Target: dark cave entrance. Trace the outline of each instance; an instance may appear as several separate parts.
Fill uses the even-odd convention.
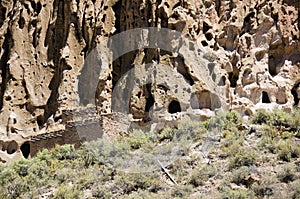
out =
[[[298,105],[300,100],[300,96],[298,96],[297,92],[297,88],[298,90],[300,86],[300,82],[298,82],[298,84],[297,82],[293,88],[292,88],[291,92],[294,98],[294,106],[297,106]]]
[[[149,112],[152,106],[154,105],[155,101],[155,100],[151,92],[151,84],[147,84],[146,87],[147,97],[146,99],[145,112]]]
[[[267,92],[263,91],[262,94],[262,103],[271,103],[271,101],[270,100]]]
[[[233,71],[235,72],[230,72],[229,75],[230,87],[235,88],[237,86],[237,82],[239,78],[239,71],[237,70]]]
[[[9,142],[9,143],[7,147],[7,152],[8,154],[12,154],[16,152],[18,148],[18,144],[14,141],[13,141]]]
[[[168,108],[168,112],[172,114],[176,113],[181,112],[181,107],[179,102],[175,100],[174,100],[169,104]]]
[[[22,144],[21,148],[20,148],[22,153],[25,159],[26,158],[27,159],[29,157],[30,153],[30,146],[29,142],[26,142]]]

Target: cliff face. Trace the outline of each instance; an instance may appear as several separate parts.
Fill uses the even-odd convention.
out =
[[[157,49],[138,49],[118,57],[104,74],[93,76],[99,84],[95,93],[97,109],[101,113],[110,113],[113,90],[125,73],[136,66],[143,66],[140,72],[135,71],[137,79],[148,73],[146,65],[155,62],[170,66],[177,77],[168,79],[165,86],[158,84],[147,84],[133,90],[129,98],[129,111],[135,119],[150,122],[149,113],[151,105],[159,113],[164,113],[165,120],[178,112],[192,110],[194,117],[205,118],[217,108],[235,109],[245,116],[250,116],[257,108],[270,108],[276,105],[288,111],[300,105],[300,63],[299,22],[300,4],[298,0],[259,1],[215,0],[108,0],[28,0],[3,0],[0,4],[0,61],[1,71],[0,104],[0,137],[2,148],[0,155],[5,160],[21,156],[20,147],[29,137],[39,134],[51,117],[56,123],[61,117],[61,110],[72,110],[77,99],[79,75],[84,73],[84,61],[97,45],[113,35],[137,28],[148,27],[168,28],[179,32],[201,47],[203,53],[208,52],[214,58],[208,58],[208,69],[218,71],[217,75],[222,80],[219,86],[224,93],[225,98],[218,97],[218,93],[212,93],[207,87],[206,83],[201,77],[202,72],[193,61],[187,57],[176,55]],[[187,89],[190,96],[177,97],[175,89]],[[182,55],[188,55],[198,51],[192,46],[186,49],[181,48]],[[83,104],[94,103],[83,99]],[[79,89],[85,89],[85,85],[79,85]]]

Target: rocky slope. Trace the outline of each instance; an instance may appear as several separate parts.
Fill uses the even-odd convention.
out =
[[[167,78],[163,86],[160,82],[164,77],[156,76],[157,83],[146,84],[131,90],[127,106],[134,119],[149,123],[149,112],[152,105],[154,113],[161,114],[164,122],[181,115],[177,112],[186,112],[200,118],[208,117],[216,109],[221,108],[238,110],[245,117],[252,115],[258,107],[270,109],[276,105],[287,111],[299,106],[300,90],[300,73],[299,16],[300,4],[298,0],[259,1],[215,0],[108,0],[62,0],[3,0],[0,4],[0,55],[1,77],[0,100],[0,137],[2,150],[0,154],[3,160],[21,157],[20,146],[32,136],[39,134],[51,117],[56,123],[61,119],[63,110],[73,110],[79,95],[82,105],[95,104],[101,114],[112,113],[111,107],[113,91],[125,73],[134,68],[142,69],[134,73],[137,79],[151,73],[147,64],[156,63],[167,65],[177,78]],[[99,75],[91,69],[84,67],[84,62],[97,46],[106,42],[107,38],[129,30],[143,27],[168,28],[188,37],[192,42],[178,46],[180,54],[171,53],[158,49],[137,49],[122,55],[112,62],[108,69]],[[222,95],[218,92],[211,90],[207,81],[202,78],[206,73],[218,86],[223,91]],[[189,55],[205,56],[206,62],[200,62],[208,67],[205,72]],[[89,99],[89,81],[98,83],[93,94],[97,101]],[[86,79],[81,83],[80,74],[88,74],[89,79],[86,85]],[[188,91],[181,95],[176,94],[176,88]],[[124,99],[125,94],[121,93],[116,99]],[[120,43],[118,47],[122,50],[126,44]],[[131,81],[125,79],[122,85],[127,85]],[[202,49],[198,54],[198,46]]]

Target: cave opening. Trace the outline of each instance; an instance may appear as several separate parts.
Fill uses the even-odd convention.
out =
[[[25,159],[26,158],[27,159],[29,157],[30,153],[30,146],[29,142],[26,142],[22,144],[20,150],[21,148],[21,151]]]
[[[298,106],[299,105],[300,97],[297,92],[297,90],[300,90],[300,82],[298,82],[298,84],[297,82],[293,88],[292,88],[291,92],[293,96],[294,100],[294,106]]]
[[[37,123],[39,127],[43,126],[44,122],[44,118],[43,115],[39,115],[37,118]]]
[[[146,95],[147,93],[146,97],[147,95],[146,99],[145,112],[149,112],[152,106],[154,105],[155,101],[155,100],[151,92],[151,84],[147,84],[146,87]]]
[[[176,113],[181,112],[181,107],[179,102],[175,100],[171,101],[171,102],[168,107],[168,112],[172,114]]]
[[[15,141],[11,141],[10,143],[9,141],[7,148],[7,152],[8,154],[12,154],[16,152],[18,147],[18,145]]]
[[[274,77],[275,76],[278,74],[276,67],[277,60],[274,60],[276,59],[272,56],[269,56],[268,63],[268,67],[270,75]]]
[[[237,86],[237,82],[239,77],[238,78],[239,73],[237,72],[230,72],[229,75],[230,87],[235,88]]]
[[[263,91],[262,94],[262,103],[271,103],[271,101],[270,100],[267,92]]]

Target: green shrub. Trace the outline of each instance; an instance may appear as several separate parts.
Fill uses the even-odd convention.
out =
[[[189,180],[189,184],[193,185],[195,187],[201,186],[210,178],[216,175],[216,169],[214,167],[207,165],[209,166],[205,166],[201,168],[200,168],[192,173],[190,178]]]
[[[92,196],[96,198],[98,198],[107,199],[112,198],[112,194],[110,190],[107,190],[109,189],[101,185],[98,185],[97,187],[92,190]]]
[[[255,194],[255,195],[261,197],[270,196],[274,194],[273,188],[274,190],[274,185],[277,181],[276,182],[276,178],[270,177],[265,177],[258,183],[259,182],[255,182],[251,187],[251,191],[252,189]]]
[[[252,123],[255,124],[269,124],[271,122],[272,118],[272,114],[263,109],[259,109],[259,111],[258,109],[254,115],[253,114]]]
[[[52,198],[57,199],[80,199],[83,194],[83,193],[78,187],[74,185],[73,187],[71,184],[71,186],[63,184],[59,186],[57,190],[52,197]]]
[[[278,137],[280,134],[277,128],[278,127],[266,125],[263,127],[264,134],[262,135],[272,138]]]
[[[239,153],[243,152],[244,148],[243,150],[243,145],[238,141],[236,141],[231,144],[232,145],[227,146],[228,143],[225,142],[225,146],[222,149],[225,154],[223,154],[224,157],[233,156]]]
[[[290,192],[291,198],[296,199],[300,199],[300,179],[296,180],[290,183],[291,184],[291,188]]]
[[[201,122],[189,119],[184,119],[179,122],[178,127],[174,129],[174,136],[172,140],[173,141],[180,141],[184,140],[193,141],[197,141],[202,138],[203,133],[207,132],[206,131],[206,130],[202,124]]]
[[[291,123],[292,119],[291,114],[288,113],[281,110],[277,108],[275,108],[272,114],[272,125],[275,126],[279,126],[290,127],[291,125]]]
[[[157,192],[160,186],[160,182],[158,176],[156,175],[151,174],[147,173],[126,173],[120,172],[118,176],[116,177],[115,182],[116,186],[120,189],[122,190],[122,194],[126,194],[130,193],[134,191],[138,191],[140,189],[144,190],[147,189],[152,192]]]
[[[217,113],[216,117],[212,118],[207,122],[205,124],[207,129],[213,129],[215,128],[221,131],[224,130],[229,130],[233,131],[236,130],[236,126],[239,124],[241,124],[243,120],[238,112],[233,110],[234,111],[230,111],[226,112],[221,111]]]
[[[187,162],[182,158],[176,158],[172,164],[168,166],[170,168],[170,172],[173,176],[174,175],[175,180],[184,181],[188,178],[188,170],[189,166]]]
[[[292,158],[296,158],[300,157],[300,148],[297,144],[293,144],[291,141],[287,140],[280,140],[280,141],[277,146],[277,150],[278,158],[281,160],[289,162]]]
[[[71,160],[76,158],[76,155],[74,145],[66,144],[67,145],[58,146],[58,145],[53,149],[52,150],[52,156],[57,159],[60,160]]]
[[[295,176],[296,170],[296,168],[294,166],[288,165],[286,166],[279,172],[277,176],[280,181],[283,182],[287,183],[295,180],[296,178],[296,174]]]
[[[253,194],[254,195],[251,191],[242,189],[233,190],[229,188],[227,188],[224,190],[223,197],[221,198],[228,199],[244,199],[253,198]]]
[[[296,135],[299,137],[300,137],[300,109],[298,110],[294,110],[291,115],[291,130],[297,133]]]
[[[243,136],[242,132],[237,132],[239,131],[233,132],[231,132],[227,130],[223,131],[223,137],[225,138],[223,142],[225,147],[229,147],[235,144],[239,144],[237,145],[241,146],[244,140],[244,136]]]
[[[247,185],[247,179],[250,174],[249,169],[248,167],[244,166],[243,166],[238,169],[234,171],[233,171],[230,181],[238,185],[240,184],[245,185]]]
[[[188,198],[192,192],[192,186],[190,185],[178,185],[174,187],[171,191],[171,197],[174,198]]]
[[[252,122],[255,124],[267,124],[276,127],[282,127],[289,128],[293,131],[297,132],[299,130],[300,118],[300,114],[298,110],[294,111],[291,113],[284,112],[284,111],[277,108],[276,108],[272,111],[274,112],[267,112],[266,110],[262,109],[258,110],[254,115],[252,119]]]
[[[267,149],[267,151],[272,153],[276,153],[276,144],[277,144],[276,140],[271,138],[272,137],[267,136],[263,136],[261,140],[259,141],[258,145],[259,149],[263,149],[261,150]]]
[[[236,168],[243,166],[248,166],[252,165],[256,162],[257,158],[257,157],[254,151],[250,150],[240,150],[239,152],[234,155],[229,160],[229,169]]]
[[[148,135],[142,131],[140,130],[136,130],[132,132],[131,132],[129,136],[126,140],[129,144],[132,150],[133,149],[138,149],[140,148],[148,142],[150,141]]]
[[[167,127],[165,128],[161,131],[159,132],[157,136],[158,140],[158,141],[163,142],[161,141],[167,140],[171,141],[173,139],[174,133],[174,129],[170,128],[171,127]]]
[[[7,196],[5,197],[8,198],[16,198],[20,196],[22,192],[23,192],[29,189],[28,188],[26,185],[25,186],[22,179],[14,169],[10,166],[9,167],[4,169],[0,174],[0,181],[3,191],[2,193]]]

